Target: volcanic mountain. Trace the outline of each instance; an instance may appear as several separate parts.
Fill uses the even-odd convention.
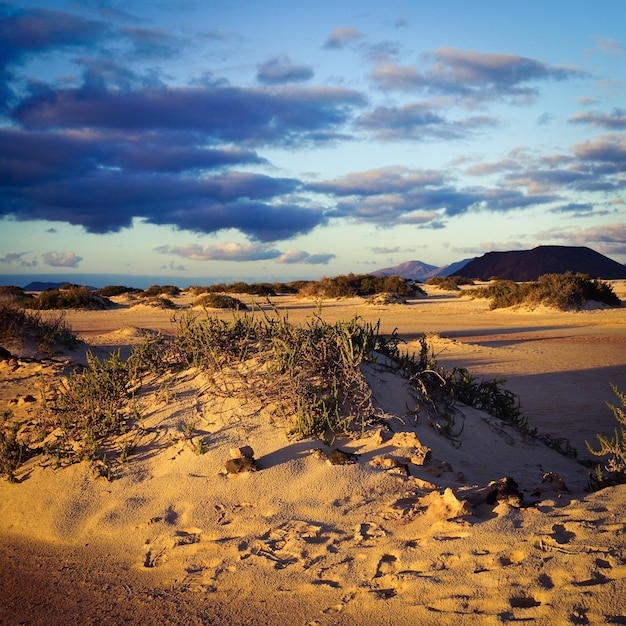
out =
[[[527,251],[490,252],[470,262],[454,273],[459,276],[487,280],[493,277],[521,282],[535,280],[543,274],[561,274],[569,272],[586,274],[593,278],[612,279],[626,278],[626,266],[619,263],[587,247],[542,245]]]
[[[392,267],[384,268],[370,273],[375,276],[399,276],[406,279],[425,281],[435,276],[448,276],[454,274],[472,259],[465,259],[465,260],[439,267],[415,260],[402,263]]]

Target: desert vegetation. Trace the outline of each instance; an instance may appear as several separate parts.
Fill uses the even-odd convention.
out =
[[[598,433],[597,438],[600,446],[597,450],[587,442],[587,448],[594,455],[600,457],[608,457],[606,466],[597,465],[596,473],[592,477],[592,488],[601,488],[612,485],[626,483],[626,393],[622,392],[616,385],[610,384],[620,403],[620,406],[607,403],[619,425],[615,428],[614,435],[610,437]]]
[[[566,274],[545,274],[536,281],[525,283],[518,283],[508,280],[497,280],[488,286],[464,291],[463,295],[479,298],[486,298],[491,300],[490,309],[495,309],[516,306],[533,306],[543,305],[563,310],[578,310],[582,308],[591,300],[611,306],[621,306],[621,301],[608,283],[582,274],[564,273]]]
[[[459,276],[437,276],[431,278],[426,281],[426,284],[436,286],[441,290],[454,291],[459,291],[462,285],[475,285],[474,281],[471,279]]]
[[[381,335],[379,327],[355,318],[330,324],[317,315],[305,324],[295,325],[277,312],[245,315],[235,313],[231,322],[185,310],[176,321],[178,331],[168,340],[158,335],[146,337],[124,362],[117,350],[104,360],[87,353],[87,365],[44,391],[45,408],[37,422],[17,432],[9,416],[4,417],[0,430],[0,471],[11,479],[21,462],[40,454],[58,466],[85,460],[91,461],[101,474],[113,479],[117,467],[131,456],[143,435],[141,410],[138,401],[148,379],[185,371],[205,377],[207,391],[218,396],[260,398],[284,424],[289,437],[300,438],[312,435],[328,441],[338,433],[358,436],[368,426],[379,420],[365,373],[367,367],[392,370],[409,380],[417,397],[415,412],[422,411],[437,431],[460,445],[461,424],[456,424],[456,402],[472,404],[524,429],[526,425],[515,396],[502,388],[502,381],[480,382],[460,368],[449,372],[439,367],[423,336],[418,353],[404,351],[398,334]],[[197,453],[202,453],[204,443],[193,442]],[[193,439],[189,426],[183,436]]]
[[[420,295],[426,295],[423,289],[414,281],[395,276],[378,277],[366,274],[349,274],[329,278],[325,277],[318,281],[312,281],[302,285],[299,291],[300,295],[308,297],[339,298],[343,297],[368,296],[378,293],[395,293],[402,296],[409,297]]]
[[[112,308],[114,305],[107,297],[100,295],[84,286],[70,285],[58,288],[49,289],[38,294],[31,298],[24,300],[21,304],[26,308],[42,310],[61,309],[81,309],[94,310]]]
[[[40,312],[25,309],[12,301],[0,301],[0,342],[4,345],[22,345],[27,341],[33,341],[40,352],[52,354],[55,345],[60,344],[66,347],[73,347],[77,341],[76,337],[67,323],[62,313],[54,317],[43,318]]]
[[[194,306],[199,306],[209,308],[223,308],[239,310],[246,310],[248,309],[247,305],[237,298],[227,295],[219,293],[214,293],[207,293],[200,296],[194,301]]]

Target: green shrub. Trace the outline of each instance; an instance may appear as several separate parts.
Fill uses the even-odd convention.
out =
[[[111,285],[97,290],[96,293],[97,295],[105,297],[111,297],[116,296],[123,295],[127,293],[138,293],[142,290],[135,288],[118,285],[115,286]]]
[[[166,285],[162,286],[158,285],[154,285],[137,294],[143,298],[152,298],[160,296],[168,296],[173,297],[179,295],[181,291],[178,287],[171,285]]]
[[[248,307],[239,299],[223,294],[213,293],[209,293],[199,297],[194,303],[194,306],[201,306],[209,308],[226,308],[238,310],[248,310]]]
[[[620,391],[616,385],[610,384],[622,406],[617,406],[607,403],[620,427],[615,429],[614,436],[610,438],[600,434],[596,435],[600,444],[600,449],[596,450],[586,441],[587,449],[595,456],[609,456],[608,463],[604,470],[598,465],[596,476],[591,478],[597,488],[615,484],[626,483],[626,410],[626,393]]]
[[[426,295],[423,289],[414,281],[408,280],[398,276],[389,276],[379,277],[367,274],[356,275],[351,273],[346,275],[340,275],[333,278],[325,277],[318,281],[311,281],[304,284],[299,291],[302,296],[313,297],[338,298],[343,297],[368,296],[380,293],[391,292],[408,297],[419,295]]]
[[[608,283],[591,278],[586,275],[569,273],[563,274],[547,274],[540,276],[537,281],[526,283],[517,283],[507,280],[499,280],[490,286],[464,291],[463,295],[491,299],[491,309],[523,305],[532,306],[543,305],[556,308],[560,310],[579,310],[589,301],[595,301],[612,306],[621,306],[621,302]]]
[[[26,310],[11,302],[0,302],[0,343],[16,343],[22,346],[28,340],[33,340],[41,352],[52,355],[54,346],[58,344],[68,348],[73,348],[78,340],[66,322],[62,313],[56,318],[43,319],[39,312]]]
[[[460,290],[460,285],[474,285],[474,281],[468,278],[457,276],[438,276],[430,278],[426,282],[426,284],[436,286],[441,290],[456,291]]]
[[[11,411],[5,411],[0,417],[0,476],[4,475],[9,482],[17,482],[14,473],[19,466],[22,460],[24,452],[24,447],[17,439],[17,433],[18,429],[17,425],[11,422],[12,415]]]
[[[98,295],[85,287],[72,285],[66,287],[51,289],[42,292],[32,300],[27,301],[23,304],[28,308],[41,310],[60,309],[81,309],[98,310],[110,308],[114,306],[112,302],[105,297]]]

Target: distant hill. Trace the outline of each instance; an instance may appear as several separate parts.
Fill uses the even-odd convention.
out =
[[[66,282],[55,282],[33,281],[24,287],[24,291],[44,291],[50,289],[57,289],[73,283]],[[96,288],[94,287],[86,286],[86,288],[95,292]]]
[[[473,259],[467,259],[440,267],[428,264],[418,260],[410,261],[391,267],[385,268],[370,273],[375,276],[399,276],[406,279],[425,281],[435,276],[450,276],[466,264]]]
[[[561,274],[569,272],[586,274],[593,278],[610,279],[626,278],[626,266],[619,263],[587,247],[559,246],[543,245],[527,251],[490,252],[468,263],[453,274],[460,276],[485,280],[495,277],[521,282],[535,280],[543,274]]]

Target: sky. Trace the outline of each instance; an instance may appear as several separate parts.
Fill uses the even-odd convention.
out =
[[[530,0],[520,3],[473,0],[404,1],[340,0],[90,0],[0,1],[0,283],[13,284],[23,276],[53,276],[73,282],[102,273],[104,284],[153,281],[182,286],[227,281],[282,281],[369,272],[415,259],[438,267],[496,250],[530,249],[540,245],[585,245],[621,263],[626,263],[626,5],[618,0]]]

